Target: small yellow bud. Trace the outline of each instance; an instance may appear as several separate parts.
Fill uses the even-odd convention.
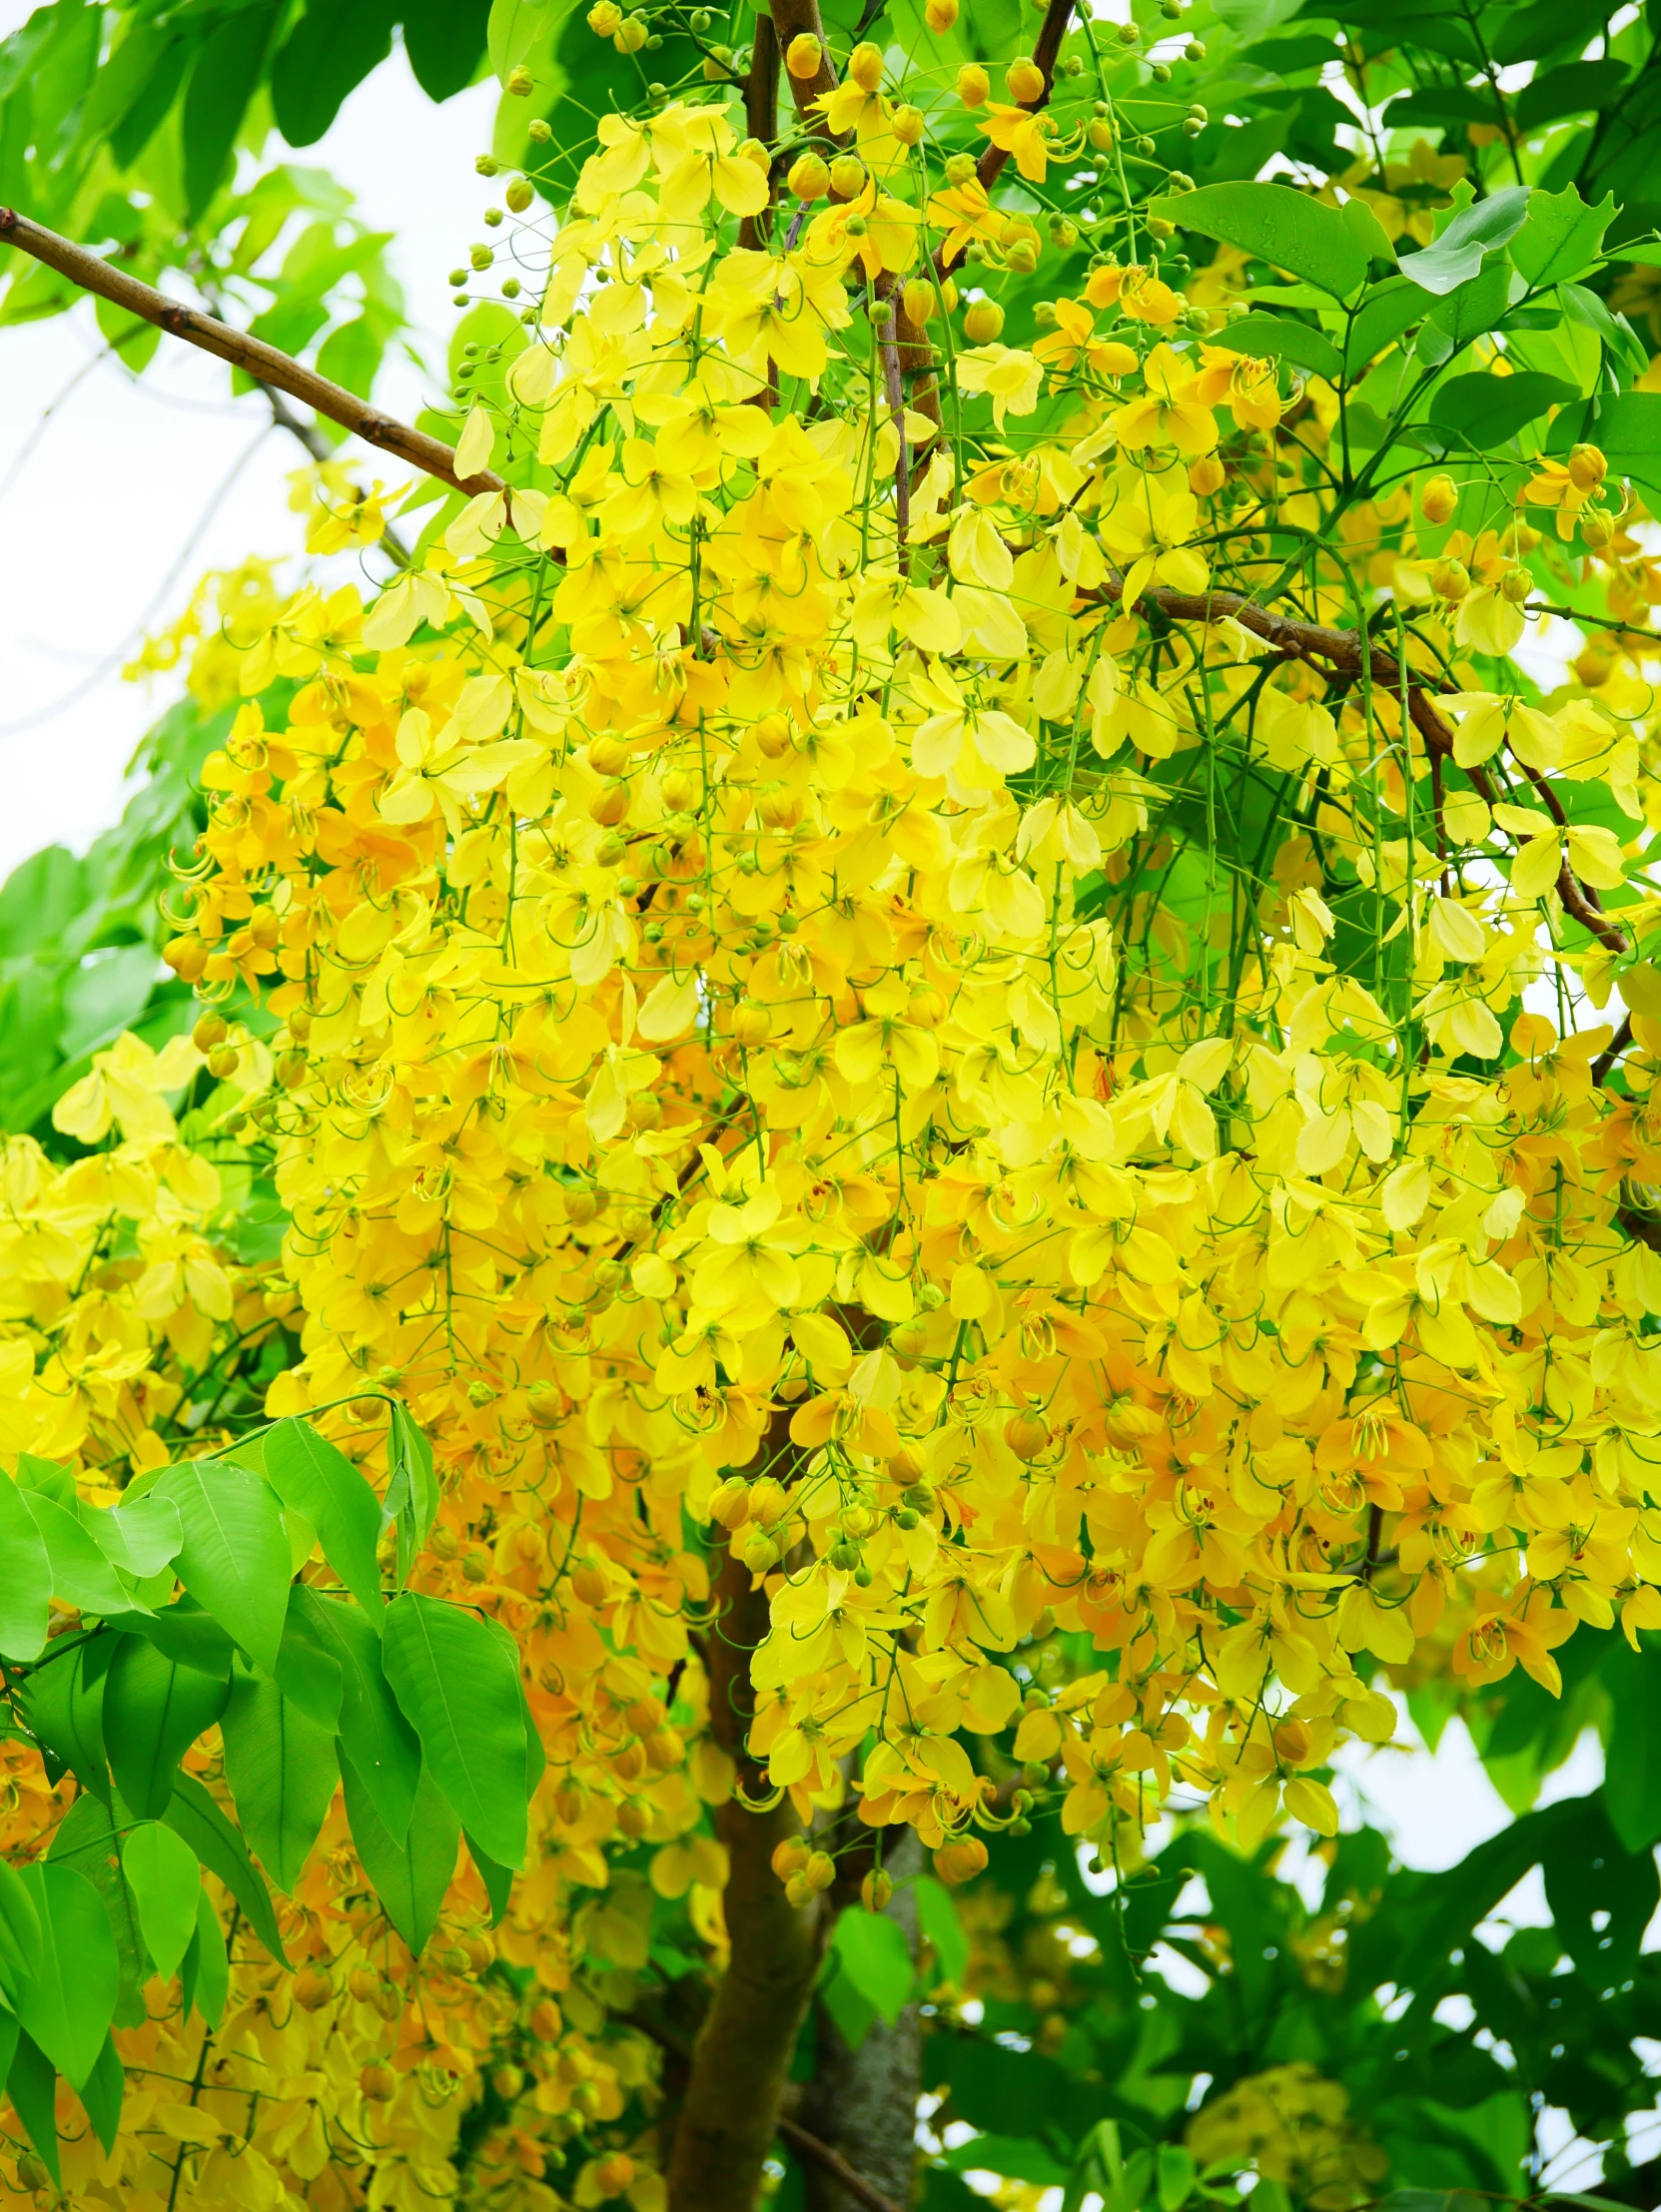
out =
[[[1607,471],[1607,461],[1600,449],[1589,443],[1578,443],[1571,449],[1568,470],[1572,482],[1581,490],[1590,490],[1603,482]]]
[[[1528,571],[1518,566],[1508,570],[1500,580],[1499,589],[1502,597],[1512,604],[1522,604],[1528,599],[1534,587],[1532,578]]]
[[[893,1881],[884,1869],[877,1868],[866,1874],[861,1885],[861,1897],[866,1909],[874,1911],[883,1911],[893,1895]]]
[[[926,0],[925,19],[928,29],[936,35],[942,35],[955,25],[959,14],[958,0]]]
[[[831,163],[829,171],[830,190],[836,198],[845,201],[853,200],[862,192],[866,179],[865,167],[856,155],[842,153]]]
[[[925,325],[936,315],[938,303],[934,285],[916,278],[907,281],[901,292],[901,305],[903,313],[910,323],[918,327]]]
[[[1433,589],[1439,597],[1452,602],[1462,599],[1470,590],[1470,576],[1462,563],[1453,559],[1444,559],[1436,564],[1431,573],[1430,581]]]
[[[1090,144],[1094,150],[1101,152],[1111,151],[1115,143],[1112,125],[1106,118],[1099,118],[1092,121],[1088,127],[1087,136]]]
[[[801,1871],[801,1877],[811,1892],[816,1893],[827,1889],[834,1881],[836,1871],[834,1857],[822,1850],[814,1850]]]
[[[974,345],[988,344],[997,341],[1003,329],[1005,320],[1004,310],[997,303],[987,299],[979,299],[970,303],[964,317],[965,337]]]
[[[818,154],[806,153],[799,157],[788,171],[787,181],[790,191],[802,201],[811,202],[824,198],[830,187],[830,169]]]
[[[1607,511],[1589,506],[1580,515],[1580,532],[1585,543],[1594,551],[1604,551],[1612,543],[1615,533],[1615,523]]]
[[[768,1007],[757,1002],[747,1000],[740,1003],[733,1013],[731,1034],[735,1043],[746,1049],[752,1049],[763,1045],[771,1034],[772,1018]]]
[[[624,53],[634,53],[643,49],[649,35],[649,29],[644,17],[631,16],[624,19],[614,36],[613,43],[617,51]]]
[[[874,43],[868,41],[856,46],[849,59],[848,74],[851,80],[867,93],[874,93],[880,89],[883,75],[883,51]]]
[[[1006,85],[1012,101],[1029,107],[1044,96],[1045,82],[1043,73],[1031,58],[1019,58],[1006,71]]]
[[[990,78],[985,68],[978,64],[966,64],[959,69],[956,83],[959,96],[963,103],[970,108],[977,108],[985,104],[990,96]]]
[[[1197,496],[1207,496],[1221,489],[1226,479],[1227,471],[1216,455],[1205,455],[1191,464],[1188,473],[1191,488]]]
[[[509,183],[504,194],[506,206],[512,213],[521,213],[530,207],[534,196],[533,188],[527,179],[518,176]]]
[[[623,11],[616,0],[596,0],[596,4],[589,10],[586,19],[589,29],[598,36],[609,38],[615,33],[623,19]]]
[[[1458,491],[1452,479],[1444,474],[1439,474],[1428,481],[1421,492],[1420,507],[1425,520],[1434,525],[1440,525],[1450,519],[1457,505]]]
[[[926,131],[926,119],[921,110],[909,103],[896,109],[891,119],[891,128],[896,139],[905,146],[914,147],[920,143]]]
[[[806,1866],[811,1855],[811,1848],[803,1838],[796,1836],[787,1839],[774,1847],[770,1862],[774,1872],[781,1881],[787,1880]]]
[[[934,1864],[941,1879],[951,1885],[958,1885],[973,1879],[985,1869],[988,1859],[987,1847],[977,1837],[969,1836],[949,1842],[933,1853]]]
[[[523,64],[515,66],[509,73],[505,83],[505,89],[508,94],[518,97],[528,97],[534,89],[534,82],[530,71]]]
[[[823,49],[820,40],[813,34],[804,32],[796,35],[790,41],[785,56],[787,70],[792,77],[810,81],[818,74],[823,60]]]

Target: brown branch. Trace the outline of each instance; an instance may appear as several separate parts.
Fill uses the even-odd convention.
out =
[[[781,2115],[778,2122],[778,2133],[799,2158],[815,2165],[835,2180],[842,2189],[870,2212],[902,2212],[902,2208],[858,2173],[838,2151],[796,2122]]]
[[[1043,92],[1033,102],[1020,104],[1035,114],[1044,110],[1052,97],[1055,67],[1071,18],[1074,0],[1050,0],[1032,58],[1044,75]],[[977,162],[977,176],[983,188],[989,191],[1010,159],[1008,151],[989,145]]]
[[[769,149],[769,202],[762,214],[741,219],[738,242],[741,248],[762,249],[772,226],[776,185],[771,165],[771,151],[778,136],[778,97],[781,68],[780,45],[771,17],[757,14],[751,64],[743,93],[747,135]]]
[[[500,491],[507,487],[495,473],[484,470],[464,480],[456,477],[452,447],[374,408],[356,394],[305,367],[269,344],[188,307],[119,270],[86,249],[37,224],[12,208],[0,208],[0,245],[12,245],[96,295],[243,370],[257,381],[300,400],[369,443],[465,492]]]
[[[777,2133],[799,2157],[826,2172],[871,2212],[903,2212],[901,2208],[857,2172],[837,2150],[794,2120],[780,2114],[777,2123]],[[626,2024],[635,2028],[684,2065],[690,2063],[692,2052],[685,2040],[667,2025],[636,2006],[622,2017]]]

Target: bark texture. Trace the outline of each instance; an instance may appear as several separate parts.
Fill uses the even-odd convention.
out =
[[[919,2003],[914,1999],[891,2028],[878,2019],[855,2050],[849,2046],[822,2005],[816,2019],[817,2068],[800,2113],[805,2126],[841,2156],[870,2185],[899,2207],[911,2206],[915,2173],[917,2104],[921,2086],[922,2035]],[[861,2201],[823,2167],[804,2163],[806,2212],[861,2212]],[[897,1884],[923,1870],[923,1852],[915,1832],[907,1831],[885,1856],[885,1865]],[[915,1887],[898,1887],[885,1913],[901,1927],[914,1962],[920,1945]]]
[[[807,2010],[819,1964],[821,1911],[817,1900],[804,1909],[791,1906],[769,1860],[776,1845],[800,1830],[788,1797],[765,1813],[750,1813],[736,1797],[716,1814],[716,1830],[731,1858],[724,1904],[732,1960],[715,1991],[693,2051],[667,2176],[670,2212],[753,2212],[767,2152],[773,2145],[798,2030]],[[752,1796],[764,1795],[766,1783],[742,1750],[753,1707],[748,1658],[768,1627],[766,1592],[750,1590],[750,1573],[729,1553],[716,1586],[721,1612],[709,1635],[711,1731],[738,1763],[741,1787]]]

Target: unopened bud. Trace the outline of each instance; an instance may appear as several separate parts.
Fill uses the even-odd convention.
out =
[[[964,322],[965,335],[972,345],[992,344],[998,339],[1004,326],[1005,317],[1003,308],[992,300],[980,299],[970,303],[965,313]]]
[[[1006,85],[1011,99],[1018,104],[1030,106],[1042,98],[1045,90],[1045,81],[1043,72],[1032,59],[1023,57],[1012,63],[1006,72]]]
[[[1462,599],[1470,590],[1470,577],[1464,565],[1456,559],[1444,559],[1435,565],[1430,578],[1432,588],[1439,597],[1452,602]]]
[[[534,81],[528,68],[521,64],[515,66],[509,73],[505,83],[505,89],[508,94],[518,97],[528,97],[533,90]]]
[[[800,33],[791,39],[786,51],[786,67],[791,76],[804,80],[812,80],[817,74],[823,61],[823,49],[819,38],[810,33]]]
[[[933,285],[920,279],[912,279],[905,284],[901,293],[902,310],[909,323],[920,327],[928,323],[936,314],[938,303]]]
[[[890,126],[894,136],[900,143],[908,147],[916,147],[921,141],[926,131],[926,120],[922,111],[913,105],[908,104],[898,107],[892,116]]]
[[[861,1885],[861,1900],[869,1911],[883,1911],[893,1895],[893,1881],[885,1870],[876,1868],[866,1874]]]
[[[1438,474],[1425,483],[1420,496],[1420,508],[1425,520],[1435,526],[1449,521],[1456,507],[1458,498],[1458,488],[1446,474]]]
[[[987,70],[979,64],[966,64],[958,70],[956,89],[963,104],[971,108],[977,108],[985,104],[990,97],[991,83]]]
[[[787,182],[791,192],[804,203],[823,199],[830,189],[830,169],[818,154],[806,153],[799,157],[788,172]]]
[[[1601,450],[1592,444],[1578,443],[1571,450],[1568,467],[1568,472],[1573,483],[1582,490],[1590,490],[1603,482],[1607,471],[1607,461]]]
[[[830,189],[837,198],[847,201],[857,198],[864,188],[866,177],[865,165],[854,154],[841,154],[831,164],[829,170]]]
[[[849,59],[848,77],[864,91],[874,93],[880,89],[883,73],[883,58],[881,48],[867,40],[855,47]]]
[[[925,21],[929,30],[936,35],[942,35],[955,25],[959,14],[958,0],[926,0]]]

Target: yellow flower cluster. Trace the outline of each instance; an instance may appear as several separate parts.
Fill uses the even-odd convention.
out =
[[[1189,2123],[1185,2140],[1197,2159],[1250,2165],[1262,2178],[1279,2183],[1316,2212],[1336,2212],[1374,2197],[1389,2165],[1385,2155],[1349,2117],[1347,2094],[1340,2084],[1322,2078],[1308,2061],[1293,2061],[1245,2078],[1209,2104]]]
[[[726,217],[753,215],[762,178],[720,112],[672,106],[647,123],[609,118],[554,247],[544,329],[507,364],[503,403],[548,473],[462,509],[438,558],[494,557],[488,617],[414,651],[429,570],[396,585],[268,730],[254,703],[211,768],[213,866],[170,960],[208,992],[247,984],[287,1020],[275,1134],[306,1353],[272,1410],[337,1403],[370,1378],[403,1391],[439,1450],[454,1574],[522,1637],[580,1867],[613,1818],[669,1839],[729,1780],[662,1717],[708,1587],[681,1515],[720,1522],[773,1599],[750,1747],[806,1813],[853,1783],[868,1822],[911,1821],[942,1851],[993,1813],[961,1739],[1016,1720],[1021,1686],[996,1657],[1051,1623],[1089,1631],[1111,1664],[1021,1721],[1017,1757],[1062,1771],[1068,1830],[1101,1840],[1187,1782],[1252,1839],[1281,1812],[1332,1829],[1320,1768],[1345,1732],[1387,1738],[1393,1714],[1368,1677],[1459,1611],[1457,1667],[1480,1682],[1521,1661],[1544,1680],[1577,1621],[1661,1621],[1661,1530],[1645,1487],[1661,1379],[1645,1316],[1661,1304],[1661,1261],[1622,1230],[1621,1184],[1653,1151],[1642,1054],[1619,1097],[1600,1085],[1610,1028],[1569,1032],[1517,1002],[1549,964],[1541,908],[1623,882],[1627,856],[1608,827],[1557,824],[1549,779],[1601,777],[1633,817],[1649,802],[1637,740],[1584,697],[1549,712],[1472,687],[1439,705],[1432,751],[1386,689],[1265,678],[1237,619],[1167,631],[1212,580],[1208,532],[1240,506],[1220,446],[1258,496],[1316,505],[1269,369],[1216,349],[1093,347],[1090,303],[1056,304],[1067,344],[960,352],[957,389],[1050,425],[1015,450],[953,438],[898,398],[880,316],[854,376],[848,287],[914,266],[920,223],[877,202],[859,232],[835,205],[776,248],[719,248]],[[1246,705],[1246,775],[1278,779],[1256,876],[1170,892],[1174,759],[1221,745]],[[1419,783],[1505,758],[1536,779],[1527,805],[1452,790],[1415,850]],[[1397,915],[1362,977],[1332,909],[1344,882]],[[468,464],[489,458],[494,422],[482,404],[468,422]],[[1600,944],[1577,965],[1600,996],[1611,960]],[[1092,288],[1125,311],[1134,271]],[[776,408],[780,377],[817,398]]]

